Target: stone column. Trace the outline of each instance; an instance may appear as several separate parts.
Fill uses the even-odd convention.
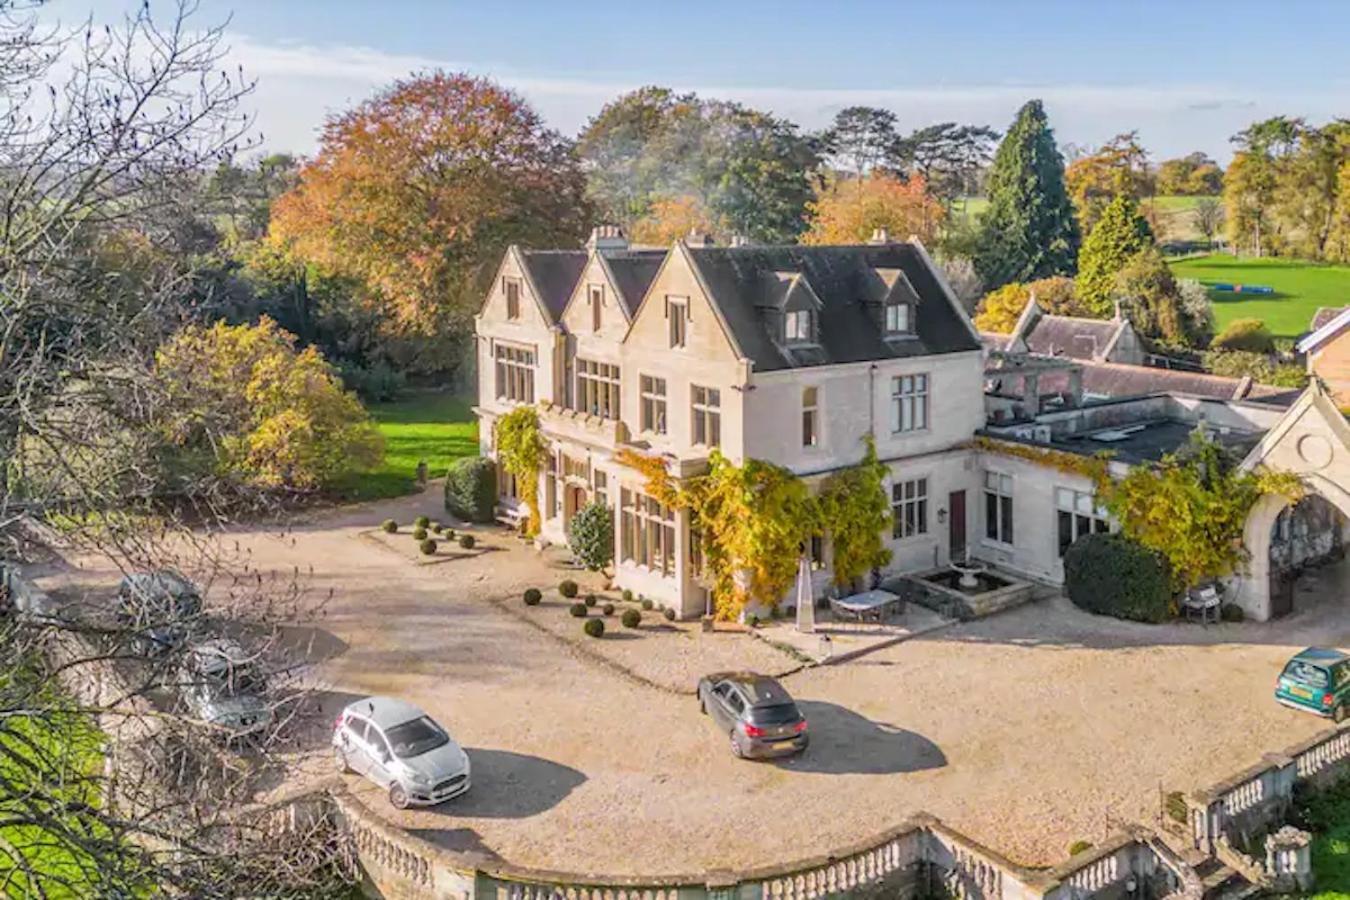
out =
[[[1305,892],[1311,889],[1313,881],[1310,852],[1312,837],[1309,833],[1290,826],[1285,826],[1267,837],[1265,844],[1266,852],[1265,868],[1272,880],[1272,889],[1280,893]]]

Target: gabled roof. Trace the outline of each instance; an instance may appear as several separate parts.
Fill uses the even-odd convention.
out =
[[[585,250],[531,250],[519,249],[519,255],[522,267],[545,311],[551,324],[558,323],[589,257]]]
[[[668,252],[668,250],[601,250],[599,256],[602,266],[608,273],[612,284],[619,297],[627,318],[631,321]]]
[[[1023,338],[1032,353],[1063,356],[1083,360],[1101,359],[1117,338],[1124,324],[1123,320],[1099,320],[1053,315],[1042,315]]]
[[[1350,325],[1350,306],[1340,308],[1319,308],[1312,321],[1312,333],[1303,338],[1298,345],[1299,352],[1307,353],[1316,349]]]
[[[1080,362],[1084,392],[1109,397],[1125,397],[1163,392],[1184,394],[1218,400],[1244,400],[1278,406],[1290,406],[1301,392],[1252,382],[1250,378],[1234,378],[1198,372],[1088,360]]]
[[[757,371],[771,371],[800,366],[846,363],[980,350],[980,342],[964,314],[953,303],[916,242],[869,245],[819,246],[685,247],[688,257],[740,353],[751,361]],[[821,303],[817,323],[820,352],[809,359],[787,351],[775,341],[757,304],[771,278],[784,271],[801,273]],[[913,337],[887,340],[867,304],[878,300],[879,269],[901,272],[916,296]]]

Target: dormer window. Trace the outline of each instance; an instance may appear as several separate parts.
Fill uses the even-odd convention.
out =
[[[793,310],[785,313],[784,318],[785,342],[790,343],[805,343],[814,341],[812,314],[810,310]]]
[[[886,303],[885,310],[885,331],[888,336],[907,334],[911,332],[911,307],[908,303],[898,302]]]

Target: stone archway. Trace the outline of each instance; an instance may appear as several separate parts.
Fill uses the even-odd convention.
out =
[[[1276,538],[1276,528],[1282,514],[1292,507],[1286,497],[1275,495],[1264,495],[1249,513],[1242,541],[1250,556],[1243,571],[1230,579],[1227,600],[1241,606],[1248,618],[1263,621],[1288,611],[1280,601],[1282,568],[1279,560],[1272,560],[1272,544]],[[1350,516],[1350,494],[1336,486],[1317,482],[1321,479],[1304,478],[1309,488],[1309,499],[1322,501],[1340,513],[1340,521],[1330,526],[1341,529],[1341,535],[1345,535]]]
[[[1310,386],[1267,433],[1244,461],[1244,469],[1261,465],[1298,475],[1310,491],[1336,508],[1342,516],[1350,520],[1350,425],[1320,382],[1315,379]],[[1242,607],[1249,618],[1264,621],[1272,615],[1270,552],[1273,528],[1282,511],[1289,505],[1286,498],[1268,495],[1261,498],[1249,513],[1243,539],[1249,559],[1244,569],[1229,580],[1228,600]]]

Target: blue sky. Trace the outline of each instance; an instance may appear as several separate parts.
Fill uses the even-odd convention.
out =
[[[1201,0],[949,0],[722,2],[434,2],[430,0],[201,0],[201,22],[230,18],[231,53],[260,81],[253,102],[269,148],[309,152],[324,115],[370,95],[381,85],[412,71],[436,66],[492,76],[524,93],[554,127],[573,134],[610,96],[652,82],[737,100],[787,116],[807,128],[821,128],[840,107],[859,102],[892,108],[905,129],[948,120],[989,124],[1002,131],[1019,104],[1033,95],[1044,99],[1060,141],[1092,145],[1136,127],[1156,158],[1201,149],[1225,160],[1230,134],[1257,118],[1284,112],[1318,121],[1350,113],[1350,2]],[[72,22],[91,10],[90,0],[56,0],[46,12]],[[95,16],[114,15],[129,5],[123,0],[93,0]],[[167,0],[151,0],[153,9],[169,10]]]

